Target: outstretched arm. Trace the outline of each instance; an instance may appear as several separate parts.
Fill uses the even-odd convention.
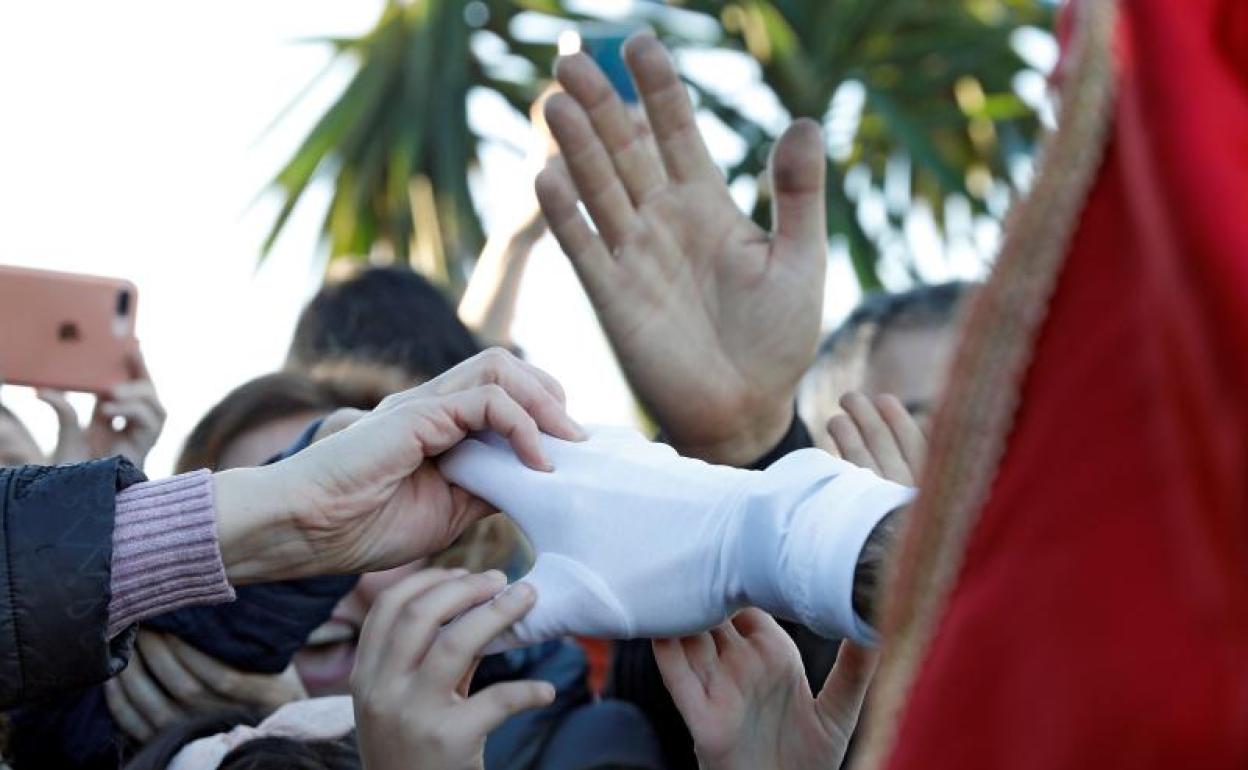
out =
[[[468,439],[439,463],[445,477],[513,516],[537,552],[535,567],[525,579],[537,585],[541,598],[533,612],[513,630],[513,642],[532,643],[569,634],[615,638],[679,636],[711,628],[742,607],[751,605],[803,624],[828,637],[871,644],[876,638],[871,623],[901,517],[895,512],[909,503],[914,490],[877,475],[914,478],[925,447],[923,436],[895,398],[847,398],[848,418],[833,431],[843,453],[868,467],[860,467],[812,448],[792,453],[762,472],[713,465],[677,455],[669,446],[645,441],[636,432],[620,429],[601,431],[579,444],[542,439],[558,469],[546,475],[525,468],[501,439],[487,434]]]
[[[711,628],[743,606],[752,605],[800,622],[825,635],[871,642],[875,634],[852,607],[856,563],[871,532],[885,515],[909,501],[912,491],[813,448],[793,453],[763,472],[711,465],[677,455],[670,447],[645,441],[633,431],[600,432],[581,444],[543,439],[557,469],[546,475],[524,468],[501,439],[488,435],[470,438],[440,462],[445,477],[514,517],[537,552],[535,567],[524,579],[538,586],[539,604],[516,628],[513,643],[532,643],[571,634],[611,638],[677,636]]]

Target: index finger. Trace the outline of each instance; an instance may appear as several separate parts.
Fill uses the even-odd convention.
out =
[[[877,397],[875,401],[876,405],[900,446],[903,456],[911,471],[912,478],[917,481],[921,475],[927,447],[927,439],[918,423],[896,396],[886,394]]]
[[[353,680],[368,681],[372,679],[383,658],[382,642],[392,635],[399,613],[408,602],[449,581],[466,574],[466,570],[445,570],[438,568],[428,568],[418,572],[381,594],[368,613],[360,633],[357,655],[353,673]]]
[[[914,485],[910,469],[905,460],[897,440],[879,412],[878,407],[862,393],[851,392],[842,398],[841,405],[854,421],[858,427],[870,453],[874,457],[881,476],[886,479],[908,485]]]
[[[429,673],[442,679],[441,685],[449,688],[459,681],[464,673],[482,653],[487,645],[509,628],[532,608],[536,600],[536,593],[530,584],[520,582],[512,585],[488,602],[472,609],[443,629],[426,658]]]
[[[534,470],[550,471],[554,469],[543,451],[538,424],[534,418],[499,385],[492,384],[447,396],[442,406],[454,421],[459,431],[439,437],[432,437],[425,447],[428,455],[439,454],[457,444],[470,432],[485,430],[491,430],[506,439],[522,462]]]
[[[669,638],[667,639],[653,639],[652,644],[653,653],[662,679],[673,700],[687,721],[704,703],[708,698],[704,685],[692,668],[685,650],[679,639]]]
[[[498,385],[530,414],[542,431],[567,440],[583,440],[585,431],[566,413],[566,396],[561,385],[547,373],[500,348],[491,348],[449,371],[444,375],[429,383],[438,394],[447,394],[489,384]],[[412,394],[418,394],[421,389],[415,389]]]

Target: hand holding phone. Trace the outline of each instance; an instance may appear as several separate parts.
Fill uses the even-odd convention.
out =
[[[128,380],[99,395],[89,422],[84,428],[77,412],[61,390],[39,387],[36,395],[55,410],[58,422],[58,441],[51,460],[55,464],[73,463],[120,454],[141,468],[164,428],[166,413],[140,353],[136,348],[126,358]]]

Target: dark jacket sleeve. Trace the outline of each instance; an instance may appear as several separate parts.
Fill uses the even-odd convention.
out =
[[[134,466],[119,457],[59,467],[28,466],[0,469],[0,524],[4,539],[0,552],[0,706],[9,707],[82,688],[105,680],[124,666],[132,633],[108,640],[107,631],[115,502],[117,492],[145,478]]]
[[[654,726],[668,766],[674,770],[694,770],[698,767],[691,738],[683,720],[664,685],[654,658],[650,641],[643,639],[617,642],[613,647],[612,671],[608,691],[608,696],[634,703],[644,712]],[[781,623],[797,643],[813,690],[817,692],[835,659],[837,643],[823,639],[798,624]],[[812,436],[796,413],[788,431],[772,450],[749,465],[751,469],[762,470],[792,452],[813,446]]]
[[[233,603],[189,607],[146,621],[145,626],[175,635],[229,666],[256,673],[278,673],[284,670],[312,632],[329,619],[335,606],[357,584],[357,575],[317,577],[273,583],[243,586],[236,589],[236,599]],[[267,461],[266,465],[284,460],[309,446],[322,420],[316,420],[308,426],[297,441],[283,452]]]
[[[145,621],[144,626],[171,633],[227,665],[251,672],[276,673],[284,670],[312,631],[329,619],[336,604],[355,586],[357,576],[329,576],[239,587],[233,603],[188,607]],[[14,731],[10,745],[15,767],[62,767],[80,770],[112,770],[120,766],[129,747],[109,714],[99,686],[12,713]],[[313,423],[295,444],[268,462],[277,462],[307,447],[320,422]]]

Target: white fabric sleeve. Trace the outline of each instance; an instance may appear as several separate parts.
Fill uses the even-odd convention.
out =
[[[513,517],[538,554],[533,570],[525,577],[539,592],[535,608],[513,628],[508,644],[530,644],[569,634],[613,638],[681,636],[713,627],[744,606],[755,605],[780,616],[798,620],[826,635],[871,642],[872,632],[852,611],[853,575],[858,555],[872,528],[888,512],[909,500],[910,491],[815,449],[794,453],[764,472],[716,466],[679,456],[668,446],[647,441],[633,430],[595,431],[588,441],[574,443],[543,437],[555,470],[544,474],[520,464],[505,441],[491,433],[472,437],[444,456],[439,465],[445,477]]]
[[[767,470],[752,491],[741,521],[739,563],[745,602],[804,625],[828,638],[847,638],[859,644],[874,645],[878,640],[875,630],[853,611],[854,577],[860,553],[872,531],[887,514],[911,501],[915,490],[881,479],[870,471],[835,458],[818,449],[804,449],[786,456]]]

